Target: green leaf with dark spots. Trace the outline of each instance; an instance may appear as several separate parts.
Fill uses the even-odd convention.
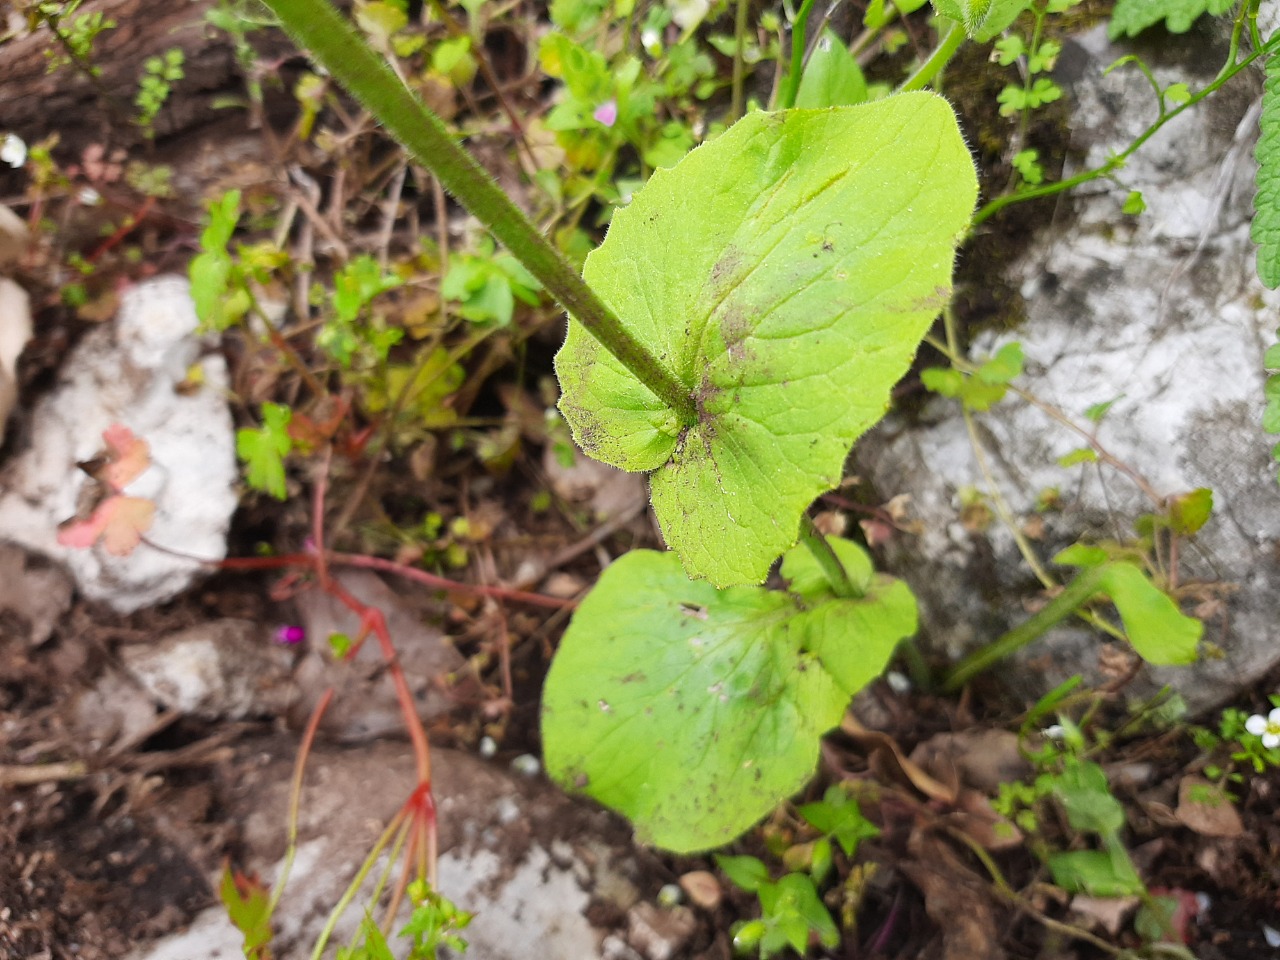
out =
[[[949,104],[935,94],[910,93],[855,107],[750,114],[721,136],[696,149],[672,169],[657,172],[629,205],[616,213],[604,244],[588,258],[583,276],[647,348],[688,386],[698,414],[689,426],[572,320],[556,365],[563,392],[560,406],[577,440],[591,456],[626,470],[651,472],[652,501],[663,533],[691,576],[722,585],[762,582],[774,560],[796,541],[801,514],[817,496],[837,484],[850,447],[887,409],[891,389],[905,373],[925,332],[949,297],[955,244],[967,229],[977,191],[973,165]]]
[[[838,599],[811,574],[807,550],[798,546],[784,558],[783,574],[794,576],[791,593],[741,586],[722,589],[688,579],[674,554],[637,550],[612,563],[576,612],[548,675],[544,693],[542,728],[547,773],[568,789],[584,792],[631,819],[641,840],[679,852],[709,849],[728,842],[804,785],[815,769],[821,735],[838,723],[853,694],[883,669],[899,641],[916,630],[916,604],[903,583],[870,574],[861,599]],[[832,547],[852,567],[860,547],[831,537]]]

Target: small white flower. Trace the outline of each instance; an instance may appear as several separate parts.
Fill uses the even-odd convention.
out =
[[[15,134],[9,133],[0,142],[0,160],[15,169],[20,168],[25,164],[27,153],[27,147],[24,141]]]
[[[641,32],[641,43],[646,52],[655,57],[661,54],[662,50],[661,43],[661,35],[658,29],[650,27],[646,27]]]
[[[78,192],[77,197],[78,201],[83,205],[88,206],[96,206],[100,204],[102,200],[100,193],[94,188],[89,186],[85,186]]]
[[[1043,736],[1050,740],[1061,741],[1065,739],[1066,733],[1064,726],[1058,724],[1054,724],[1042,730]]]
[[[1274,708],[1267,716],[1257,715],[1250,716],[1246,722],[1245,727],[1250,734],[1260,737],[1264,748],[1273,749],[1280,746],[1280,708]]]

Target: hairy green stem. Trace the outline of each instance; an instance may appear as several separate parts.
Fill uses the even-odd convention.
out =
[[[457,144],[445,126],[396,76],[386,64],[327,0],[265,0],[294,40],[305,48],[405,146],[416,160],[437,176],[444,188],[485,225],[571,315],[621,363],[688,424],[696,423],[696,410],[689,391],[629,330],[537,229],[467,151]]]
[[[1044,608],[1027,620],[984,647],[964,659],[951,670],[943,684],[943,689],[952,692],[962,687],[974,677],[1037,639],[1054,626],[1077,611],[1099,591],[1107,565],[1082,569]]]
[[[803,71],[804,53],[806,45],[807,24],[815,0],[804,0],[792,26],[792,45],[790,62],[786,79],[779,93],[777,109],[788,109],[794,106]]]
[[[946,20],[950,27],[940,37],[938,45],[931,54],[899,88],[897,92],[903,92],[922,89],[936,78],[965,40],[965,32],[956,21]]]
[[[1004,208],[1013,204],[1058,194],[1095,179],[1109,175],[1123,167],[1129,158],[1168,122],[1214,93],[1233,77],[1259,58],[1270,55],[1280,43],[1274,38],[1263,48],[1257,50],[1238,62],[1227,66],[1214,81],[1174,109],[1165,112],[1124,150],[1111,156],[1106,162],[1097,167],[1061,181],[1045,184],[995,198],[979,209],[971,221],[971,230]]]
[[[861,596],[850,580],[844,567],[828,540],[818,532],[809,516],[803,516],[800,530],[800,540],[814,557],[836,596],[841,598],[854,599]]]

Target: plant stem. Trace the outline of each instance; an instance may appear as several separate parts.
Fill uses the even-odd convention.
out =
[[[851,582],[845,569],[827,539],[818,532],[809,516],[803,516],[800,530],[800,540],[814,557],[837,597],[853,599],[861,596]]]
[[[743,114],[743,93],[745,69],[744,58],[744,51],[748,12],[748,0],[737,0],[735,19],[735,49],[732,78],[732,91],[729,121],[736,122]]]
[[[783,110],[788,109],[794,106],[803,71],[804,52],[806,45],[807,23],[815,0],[804,0],[792,27],[792,45],[790,62],[786,79],[779,93],[777,108]]]
[[[951,670],[943,684],[944,691],[953,692],[996,663],[1037,639],[1047,631],[1080,608],[1098,592],[1107,566],[1103,565],[1083,569],[1044,608],[1027,620],[984,647],[964,659]]]
[[[542,283],[551,295],[630,372],[679,415],[686,425],[696,422],[696,410],[689,391],[629,330],[537,229],[467,151],[458,145],[442,122],[397,78],[389,67],[327,0],[265,0],[294,41],[305,48],[401,142],[416,160],[438,177],[445,189],[492,231],[495,237]]]
[[[965,33],[958,23],[948,20],[950,26],[940,38],[938,45],[933,52],[899,88],[897,92],[903,92],[922,89],[933,81],[949,61],[965,40]]]
[[[1237,63],[1230,64],[1206,87],[1175,108],[1161,114],[1156,121],[1134,140],[1125,150],[1111,156],[1106,162],[1095,168],[1084,171],[1066,180],[1045,184],[995,198],[978,210],[971,222],[970,230],[1006,207],[1016,203],[1058,194],[1095,179],[1109,175],[1124,166],[1128,158],[1161,129],[1165,124],[1218,90],[1227,82],[1257,59],[1271,54],[1278,41],[1270,41],[1266,47],[1257,50]]]

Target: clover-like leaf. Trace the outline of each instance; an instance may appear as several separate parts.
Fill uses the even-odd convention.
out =
[[[150,451],[147,442],[135,436],[129,428],[121,424],[112,424],[103,433],[103,438],[108,448],[110,461],[102,470],[101,479],[113,492],[120,492],[145,471],[150,465]]]
[[[973,166],[949,104],[933,94],[913,92],[862,106],[752,114],[672,168],[657,172],[627,207],[616,213],[605,243],[588,257],[583,275],[641,342],[689,387],[697,422],[687,425],[574,321],[556,363],[563,393],[560,406],[579,444],[594,458],[630,471],[652,470],[651,493],[660,526],[690,575],[721,585],[762,582],[774,560],[796,541],[801,514],[814,498],[837,483],[851,444],[886,412],[891,388],[906,371],[927,328],[949,296],[954,247],[968,225],[977,190]]]
[[[862,599],[840,599],[812,578],[801,546],[784,558],[784,573],[796,573],[791,594],[744,586],[722,589],[688,579],[674,554],[636,550],[612,564],[577,610],[548,675],[544,693],[542,730],[547,771],[568,789],[585,792],[630,818],[642,840],[679,852],[709,849],[729,841],[805,784],[816,766],[821,735],[838,723],[853,694],[883,669],[898,642],[916,629],[916,607],[906,586],[872,574]],[[829,541],[846,561],[861,550],[849,541]]]
[[[285,471],[283,459],[292,449],[294,443],[288,432],[288,427],[292,418],[292,409],[282,405],[269,402],[263,404],[264,427],[260,428],[245,428],[237,431],[237,454],[246,464],[246,476],[251,487],[263,490],[282,501],[287,496]]]
[[[101,542],[106,551],[115,556],[125,556],[131,553],[153,522],[156,507],[153,501],[138,497],[115,495],[103,500],[88,519],[72,521],[61,527],[57,535],[57,542],[66,547],[87,548]]]

